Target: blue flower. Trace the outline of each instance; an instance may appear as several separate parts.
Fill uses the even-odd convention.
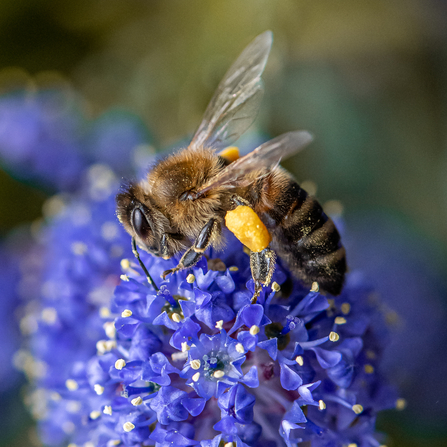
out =
[[[263,289],[256,304],[249,303],[253,290],[249,261],[240,242],[230,235],[227,248],[217,255],[211,248],[194,268],[176,273],[163,282],[160,278],[162,272],[175,266],[179,259],[163,260],[141,252],[142,259],[159,287],[158,292],[149,284],[131,252],[130,239],[115,219],[115,195],[118,188],[117,176],[108,166],[95,164],[83,171],[81,184],[72,195],[50,199],[46,224],[40,229],[37,247],[40,268],[24,271],[22,281],[38,277],[39,281],[29,298],[22,326],[29,326],[27,369],[35,391],[26,399],[38,421],[41,439],[48,445],[96,445],[100,447],[150,445],[161,447],[184,446],[218,447],[224,443],[234,447],[255,446],[293,446],[307,441],[314,447],[356,445],[376,447],[380,444],[374,426],[378,411],[395,406],[397,396],[381,372],[380,360],[388,338],[381,305],[370,298],[372,290],[358,272],[349,273],[343,294],[337,297],[323,296],[315,286],[310,290],[294,279],[280,260],[270,287]],[[107,122],[102,122],[90,144],[97,146],[109,140]],[[125,137],[133,145],[137,140]]]

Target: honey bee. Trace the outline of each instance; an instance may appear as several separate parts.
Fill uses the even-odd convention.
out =
[[[277,255],[285,262],[296,277],[306,284],[317,282],[321,290],[337,296],[342,290],[346,268],[345,250],[341,243],[339,234],[333,222],[324,212],[317,200],[307,194],[288,173],[279,166],[280,160],[301,150],[311,142],[312,137],[307,131],[296,131],[283,134],[263,144],[250,153],[233,161],[217,150],[230,146],[251,124],[256,116],[263,93],[261,77],[272,45],[272,32],[266,31],[249,44],[230,68],[220,83],[205,112],[204,118],[188,147],[161,160],[152,168],[143,181],[127,184],[117,196],[117,216],[131,237],[135,255],[139,259],[136,245],[154,255],[169,259],[178,252],[185,251],[177,266],[163,273],[163,279],[171,273],[194,266],[209,247],[222,248],[225,244],[223,232],[228,214],[240,207],[250,210],[261,226],[267,229],[268,239],[264,244],[250,252],[250,264],[255,290],[252,302],[256,301],[263,286],[268,286],[271,280]],[[149,282],[156,286],[146,269]]]

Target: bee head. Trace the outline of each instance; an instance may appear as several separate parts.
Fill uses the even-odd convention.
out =
[[[139,185],[130,184],[122,186],[121,191],[116,197],[117,207],[117,216],[120,221],[128,233],[135,238],[138,244],[145,250],[157,256],[160,255],[159,239],[153,211],[150,207],[150,203],[147,197],[144,196]]]

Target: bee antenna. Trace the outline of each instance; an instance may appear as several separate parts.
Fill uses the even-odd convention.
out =
[[[158,291],[159,293],[159,289],[152,278],[148,271],[146,267],[140,258],[139,254],[137,250],[136,242],[135,237],[132,237],[132,251],[134,255],[138,261],[146,276],[148,282],[153,286],[157,293]]]

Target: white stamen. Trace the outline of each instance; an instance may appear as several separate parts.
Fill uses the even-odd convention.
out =
[[[326,405],[324,401],[323,400],[319,400],[319,410],[321,411],[326,409]]]
[[[346,315],[349,314],[351,307],[349,303],[346,302],[341,305],[341,309],[342,313]]]
[[[331,331],[333,332],[330,332],[329,336],[329,340],[333,342],[334,342],[338,341],[340,337],[338,333]]]
[[[365,364],[364,367],[364,369],[365,373],[370,374],[372,374],[374,372],[374,368],[373,366],[369,364]]]
[[[103,410],[103,413],[107,415],[112,415],[112,407],[110,406],[105,406]]]
[[[115,322],[105,322],[103,325],[104,330],[106,334],[110,339],[114,339],[116,334],[116,329],[114,323]]]
[[[406,408],[407,404],[406,400],[403,398],[398,398],[396,401],[395,405],[397,410],[402,410]]]
[[[335,324],[340,325],[344,324],[348,321],[343,317],[336,317],[335,320]]]
[[[319,292],[319,286],[317,282],[313,282],[311,288],[311,292]]]
[[[94,420],[100,417],[101,413],[98,411],[92,411],[90,414],[90,418]]]
[[[200,369],[201,365],[201,361],[199,359],[195,359],[190,362],[190,365],[192,369],[196,370]]]
[[[237,343],[235,347],[236,351],[239,353],[245,353],[245,351],[244,347],[242,343]]]
[[[110,317],[111,314],[110,309],[104,306],[99,309],[99,314],[101,318],[106,318]]]
[[[180,315],[180,314],[177,313],[173,313],[172,316],[172,320],[175,322],[179,323],[182,319]]]
[[[222,320],[220,320],[216,322],[215,326],[217,329],[221,330],[223,329],[223,325],[224,321]]]
[[[303,357],[301,356],[297,356],[295,359],[296,362],[301,366],[303,366],[304,362]]]
[[[239,270],[237,266],[231,266],[230,268],[229,266],[229,271],[233,272],[237,272]]]
[[[121,316],[124,318],[130,317],[132,315],[132,311],[130,309],[126,309],[122,312]]]
[[[352,410],[357,414],[361,414],[363,412],[363,408],[362,405],[358,404],[356,404],[352,406]]]
[[[171,354],[171,359],[174,361],[179,361],[186,360],[188,356],[187,352],[175,352]]]
[[[52,307],[48,307],[43,309],[41,315],[43,321],[50,325],[55,323],[57,318],[57,313],[56,309]]]
[[[200,372],[195,373],[192,377],[192,379],[195,383],[196,382],[199,380],[200,376]]]
[[[97,395],[102,395],[104,391],[104,387],[99,384],[95,384],[94,387],[94,391],[95,391]]]
[[[189,274],[186,279],[186,281],[190,284],[194,283],[196,278],[195,277],[193,274]]]
[[[118,370],[122,370],[126,365],[126,363],[124,359],[118,359],[115,363],[115,368]]]
[[[137,406],[141,405],[143,403],[143,399],[139,396],[131,400],[132,405]]]
[[[181,345],[182,352],[186,352],[190,350],[190,348],[187,342],[182,342]]]
[[[71,245],[71,249],[73,253],[74,254],[80,256],[84,254],[88,251],[88,248],[86,244],[82,242],[73,242]]]
[[[135,425],[134,424],[130,422],[127,422],[123,424],[123,428],[125,432],[129,432],[132,431],[135,427]]]
[[[280,286],[277,282],[273,282],[271,287],[273,291],[278,292],[282,289],[281,288]]]
[[[128,270],[130,267],[130,263],[129,259],[123,258],[120,262],[121,269],[124,271]]]
[[[68,390],[73,391],[77,390],[79,387],[78,383],[75,380],[71,379],[67,379],[65,383]]]
[[[234,447],[234,443],[233,442],[229,442],[225,444],[224,443],[224,447]]]
[[[119,278],[123,281],[129,282],[127,281],[129,281],[129,277],[127,275],[123,274],[119,276],[121,277]]]
[[[213,373],[214,378],[219,379],[223,377],[224,377],[225,373],[221,370],[218,370]]]
[[[249,331],[252,336],[253,336],[257,335],[260,331],[260,329],[257,325],[253,325],[253,327],[252,325]]]

